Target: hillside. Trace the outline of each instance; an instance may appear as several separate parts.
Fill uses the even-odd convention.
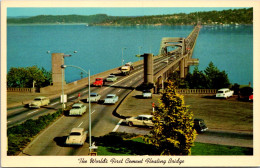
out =
[[[105,14],[101,14],[85,16],[81,15],[42,15],[26,18],[11,18],[7,19],[7,24],[56,24],[79,23],[84,23],[92,25],[193,25],[200,21],[203,25],[214,24],[253,24],[253,8],[243,9],[239,9],[218,11],[200,12],[195,12],[187,14],[183,13],[174,14],[166,15],[159,15],[131,17],[131,16],[127,17],[115,16],[109,16]]]

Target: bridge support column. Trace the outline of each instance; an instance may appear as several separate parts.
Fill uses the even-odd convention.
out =
[[[185,78],[185,69],[184,71],[185,67],[185,61],[183,58],[179,63],[180,77],[180,78],[184,79],[182,78]]]
[[[61,65],[65,64],[64,63],[64,53],[52,53],[52,76],[53,86],[56,86],[61,89],[62,81],[62,70]],[[64,84],[66,84],[65,79],[63,80]]]
[[[144,84],[154,83],[153,82],[153,54],[147,53],[146,53],[143,55],[144,59]]]

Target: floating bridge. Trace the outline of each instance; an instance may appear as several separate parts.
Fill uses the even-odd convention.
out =
[[[180,78],[185,78],[189,71],[189,66],[192,65],[196,65],[200,62],[198,61],[200,60],[192,58],[193,51],[196,43],[197,38],[199,34],[200,29],[200,25],[196,25],[198,26],[195,26],[192,32],[186,38],[180,37],[166,37],[162,38],[158,57],[159,56],[165,58],[167,65],[163,69],[158,72],[154,74],[153,71],[153,55],[151,54],[145,54],[143,55],[144,59],[144,84],[147,84],[152,83],[154,86],[154,92],[157,93],[159,92],[159,89],[164,87],[163,84],[165,80],[167,80],[170,75],[174,72],[178,71],[180,75]],[[169,50],[172,49],[173,47],[173,50]]]

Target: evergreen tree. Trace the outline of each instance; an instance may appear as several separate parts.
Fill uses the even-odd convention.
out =
[[[196,134],[193,128],[194,123],[193,122],[193,114],[184,103],[183,96],[177,94],[175,87],[171,81],[167,81],[165,90],[159,102],[160,103],[158,107],[156,107],[153,118],[154,128],[151,132],[152,136],[146,136],[145,140],[149,143],[154,144],[158,149],[162,155],[189,155],[191,152],[191,148],[195,140]]]

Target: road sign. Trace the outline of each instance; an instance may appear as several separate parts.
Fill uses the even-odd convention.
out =
[[[67,102],[67,95],[65,94],[64,96],[61,95],[60,98],[62,104],[63,102],[66,103]],[[63,101],[63,98],[64,98],[64,101]],[[64,97],[62,98],[62,97]]]

